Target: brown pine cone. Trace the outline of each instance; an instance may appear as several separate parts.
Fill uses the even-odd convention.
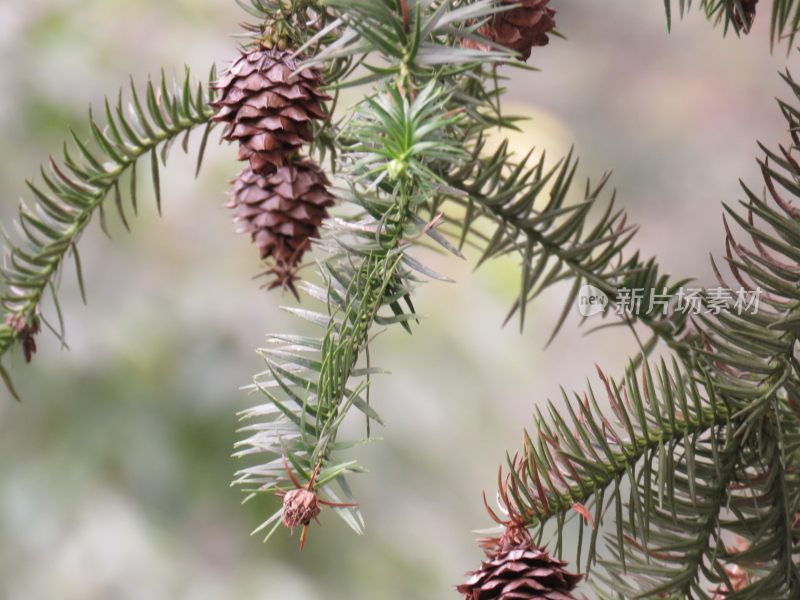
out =
[[[318,500],[314,493],[304,488],[298,488],[289,492],[284,496],[282,514],[282,523],[288,528],[293,529],[299,526],[308,526],[312,519],[316,519],[321,512],[321,508]]]
[[[565,570],[566,563],[553,558],[547,551],[535,546],[527,530],[523,525],[511,522],[506,528],[501,537],[482,540],[481,544],[487,552],[488,558],[482,564],[480,569],[470,574],[470,579],[464,584],[457,586],[457,591],[464,594],[465,600],[576,600],[571,593],[583,576],[570,573]]]
[[[240,142],[239,160],[249,160],[253,171],[261,171],[269,166],[276,167],[288,164],[295,157],[295,151],[305,143],[313,141],[311,121],[327,119],[322,103],[331,97],[321,91],[322,75],[316,68],[305,68],[293,76],[298,66],[290,51],[259,47],[240,56],[214,86],[222,94],[212,105],[217,111],[214,121],[229,123],[223,135],[226,140]]]
[[[517,52],[520,58],[526,61],[530,57],[533,47],[544,46],[549,43],[548,33],[556,27],[555,19],[556,11],[548,7],[549,0],[502,0],[506,4],[521,4],[522,6],[496,14],[492,20],[478,30],[479,34],[494,42]],[[468,47],[489,50],[490,45],[467,40],[463,44]]]
[[[742,0],[741,3],[744,14],[736,13],[736,22],[739,29],[745,33],[749,33],[756,17],[758,0]]]
[[[531,547],[507,550],[483,562],[480,569],[472,573],[470,579],[464,584],[457,587],[457,591],[464,594],[465,600],[576,600],[571,592],[581,580],[581,576],[570,573],[564,569],[566,563],[555,559],[542,549]]]
[[[233,183],[229,207],[236,210],[235,220],[240,224],[239,233],[250,233],[259,250],[262,259],[272,259],[272,265],[267,273],[276,277],[270,288],[281,286],[294,290],[297,269],[305,252],[310,248],[312,238],[318,237],[320,224],[328,217],[327,208],[334,204],[334,197],[329,190],[330,182],[317,164],[308,158],[289,165],[257,172],[250,167],[246,168]]]

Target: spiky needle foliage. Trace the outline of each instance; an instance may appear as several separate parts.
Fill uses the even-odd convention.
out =
[[[73,149],[65,144],[62,164],[52,159],[41,171],[41,182],[27,181],[36,203],[21,204],[16,225],[21,242],[9,243],[1,275],[5,288],[1,299],[6,321],[0,327],[0,357],[17,341],[30,335],[31,324],[42,320],[63,340],[63,325],[54,282],[68,256],[73,256],[82,294],[85,299],[77,242],[97,213],[104,231],[107,211],[115,209],[125,227],[129,228],[128,215],[138,211],[137,166],[143,157],[147,157],[159,212],[161,208],[160,179],[160,163],[165,164],[171,145],[182,137],[183,150],[188,150],[189,134],[197,127],[206,126],[197,160],[199,169],[211,127],[209,120],[213,113],[208,104],[212,94],[199,85],[195,90],[188,69],[183,79],[170,84],[164,72],[156,83],[148,82],[142,95],[132,80],[128,104],[121,90],[114,104],[106,98],[103,108],[105,123],[100,124],[89,110],[90,142],[72,133]],[[43,297],[48,290],[54,291],[51,295],[59,320],[51,326],[41,312]],[[9,378],[1,365],[0,372],[13,394]]]
[[[757,13],[767,9],[759,4],[759,0],[694,0],[664,0],[668,24],[671,25],[673,14],[677,7],[677,12],[682,16],[697,5],[710,21],[723,26],[725,32],[732,31],[737,34],[749,32]],[[794,47],[794,41],[800,26],[800,3],[795,0],[773,0],[771,9],[770,22],[771,44],[784,40],[789,51]],[[766,0],[761,0],[761,5],[767,4]]]
[[[712,597],[712,590],[726,590],[726,598],[793,598],[800,595],[800,552],[797,547],[800,492],[798,477],[800,363],[797,355],[800,308],[800,211],[795,207],[800,193],[800,167],[793,155],[798,147],[800,86],[786,75],[795,102],[780,102],[792,143],[775,151],[763,147],[764,157],[760,160],[767,196],[763,198],[746,186],[739,209],[726,205],[726,261],[734,281],[747,290],[764,289],[763,307],[757,314],[725,312],[700,316],[697,322],[700,333],[694,344],[688,342],[685,365],[644,366],[640,376],[633,367],[620,384],[600,374],[611,414],[605,414],[593,390],[566,400],[566,417],[551,404],[546,417],[539,412],[534,436],[526,433],[523,451],[508,459],[506,475],[501,477],[500,497],[525,516],[527,524],[544,532],[544,525],[554,518],[560,536],[568,515],[580,514],[578,555],[589,567],[598,560],[598,534],[604,521],[614,518],[606,540],[607,553],[599,559],[604,571],[597,578],[623,597]],[[739,240],[728,220],[734,222],[751,243]],[[731,581],[733,572],[747,574],[735,584]],[[727,282],[715,264],[722,286]],[[594,525],[585,533],[587,521]]]
[[[482,28],[515,5],[491,0],[236,0],[254,21],[245,26],[244,48],[274,45],[323,70],[334,118],[315,125],[311,153],[338,176],[336,193],[348,208],[327,223],[323,239],[316,244],[316,272],[299,285],[311,305],[286,309],[319,328],[319,335],[272,334],[261,353],[266,365],[250,387],[262,402],[242,415],[244,423],[236,454],[246,462],[235,478],[249,493],[283,496],[285,505],[256,529],[269,537],[282,523],[306,530],[324,507],[331,507],[358,533],[365,527],[347,477],[362,470],[345,451],[372,438],[372,426],[383,422],[369,392],[373,376],[384,372],[372,364],[371,350],[378,327],[399,326],[411,333],[417,322],[412,294],[425,280],[445,278],[424,265],[426,252],[438,249],[462,258],[465,247],[479,250],[478,265],[509,254],[520,260],[520,290],[508,314],[524,324],[528,305],[550,286],[568,280],[572,285],[553,335],[559,331],[583,284],[592,284],[618,304],[625,288],[644,288],[651,294],[673,294],[688,280],[669,277],[630,246],[636,234],[608,187],[608,175],[579,189],[574,154],[549,162],[543,153],[513,156],[506,141],[490,152],[487,140],[494,130],[513,129],[518,119],[502,111],[503,67],[520,66],[519,55],[481,37]],[[565,400],[566,414],[549,405],[499,476],[498,497],[512,524],[486,503],[500,524],[537,531],[540,543],[554,521],[557,554],[570,516],[579,520],[577,564],[605,597],[787,598],[800,596],[797,545],[800,534],[800,487],[798,483],[800,365],[797,354],[800,313],[800,213],[793,202],[800,193],[800,166],[793,154],[800,144],[800,111],[794,103],[780,103],[793,141],[789,147],[763,151],[764,198],[745,187],[746,199],[739,208],[726,207],[727,262],[732,279],[746,289],[766,289],[761,313],[738,315],[726,311],[690,322],[684,314],[645,310],[612,323],[651,331],[620,381],[599,371],[600,385]],[[163,76],[140,96],[133,85],[127,111],[122,99],[104,105],[105,125],[89,117],[90,144],[76,135],[61,164],[51,160],[39,183],[29,183],[36,203],[22,206],[16,226],[23,242],[9,242],[3,271],[5,324],[0,326],[0,356],[18,342],[29,359],[42,322],[63,337],[58,298],[53,294],[58,324],[51,325],[42,310],[42,299],[72,253],[81,280],[77,243],[96,212],[104,225],[109,203],[128,227],[126,206],[136,212],[137,163],[147,155],[160,207],[159,170],[173,142],[202,126],[201,159],[211,128],[213,93],[193,88],[188,75],[172,87]],[[760,6],[755,0],[701,0],[694,4],[728,32],[747,33]],[[784,39],[791,48],[800,20],[800,2],[774,0],[771,17],[772,41]],[[337,110],[338,91],[346,86],[369,86],[361,101],[345,114]],[[341,424],[356,414],[366,421],[365,440],[340,439]],[[664,0],[668,21],[692,7],[692,0]],[[646,356],[661,342],[673,351],[673,360],[652,364]],[[800,99],[800,87],[787,75],[792,92]],[[746,245],[733,232],[737,228],[752,240]]]
[[[378,11],[372,2],[336,5],[345,16],[337,21],[344,29],[341,39],[350,39],[349,22],[370,33],[370,41],[317,56],[348,56],[369,67],[369,59],[399,60],[398,66],[380,70],[375,89],[355,109],[339,133],[338,171],[347,174],[347,188],[340,194],[357,207],[356,218],[335,220],[321,249],[326,256],[319,264],[318,281],[306,283],[301,289],[322,304],[323,310],[291,309],[296,314],[322,327],[321,337],[270,336],[271,346],[261,351],[268,368],[253,384],[267,402],[242,415],[258,424],[244,426],[249,435],[240,445],[239,457],[265,454],[268,462],[240,470],[236,481],[254,493],[289,489],[284,456],[303,481],[310,481],[315,471],[314,490],[327,500],[353,502],[345,474],[359,470],[357,463],[337,457],[355,442],[338,440],[338,431],[349,411],[356,408],[369,421],[382,422],[369,401],[370,376],[376,372],[367,359],[373,325],[401,325],[410,331],[415,318],[411,293],[423,278],[440,277],[408,253],[426,239],[458,254],[457,250],[436,230],[438,218],[424,219],[421,214],[434,196],[446,194],[447,184],[439,174],[469,159],[460,141],[465,111],[451,108],[453,93],[439,82],[443,78],[496,57],[469,49],[453,47],[448,64],[438,66],[424,57],[418,65],[419,49],[435,46],[438,40],[451,35],[449,26],[459,18],[478,17],[494,10],[489,1],[453,16],[435,6],[408,8],[387,1]],[[356,507],[335,509],[358,532],[364,525]],[[263,524],[268,536],[279,526],[280,510]]]

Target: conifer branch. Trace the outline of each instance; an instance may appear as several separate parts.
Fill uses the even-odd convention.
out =
[[[758,0],[701,0],[693,2],[692,0],[663,0],[667,18],[668,28],[671,28],[675,9],[681,18],[695,5],[705,13],[706,17],[716,25],[722,24],[724,35],[731,31],[738,35],[749,33],[758,12],[765,9],[758,4]],[[800,28],[800,3],[796,0],[773,0],[771,9],[770,22],[770,40],[773,47],[779,42],[786,42],[787,52],[791,52],[798,32]]]
[[[214,120],[227,122],[226,139],[237,142],[249,167],[240,178],[235,200],[264,257],[283,259],[281,284],[294,290],[296,270],[333,201],[320,167],[300,154],[306,145],[340,175],[339,196],[352,210],[328,222],[318,248],[317,276],[297,286],[317,307],[286,310],[322,329],[317,335],[273,334],[260,352],[267,366],[249,388],[263,403],[242,413],[244,438],[237,446],[237,457],[261,460],[239,470],[234,481],[251,494],[270,493],[283,498],[283,506],[257,529],[268,537],[281,525],[303,528],[300,547],[323,506],[331,507],[358,533],[365,526],[347,481],[362,468],[340,454],[372,439],[371,424],[383,422],[368,393],[373,376],[384,372],[372,364],[370,349],[378,328],[399,325],[410,333],[417,320],[412,293],[424,280],[445,278],[424,265],[418,253],[431,247],[459,256],[466,243],[481,249],[479,264],[509,254],[521,258],[520,290],[508,316],[524,322],[528,304],[555,283],[569,281],[572,288],[553,335],[561,328],[583,285],[595,286],[617,305],[625,287],[670,297],[687,282],[664,275],[656,261],[628,252],[636,230],[606,194],[608,176],[577,191],[577,161],[571,152],[553,167],[531,153],[518,161],[505,141],[493,155],[486,152],[488,130],[515,128],[516,119],[502,112],[499,65],[518,64],[553,33],[555,12],[545,0],[516,3],[490,0],[236,0],[258,22],[244,27],[251,44],[218,86],[224,98],[184,80],[170,90],[164,75],[139,98],[133,85],[131,113],[105,102],[105,128],[89,117],[92,147],[76,136],[62,163],[42,171],[43,185],[29,184],[37,203],[20,208],[18,228],[23,240],[8,251],[3,269],[5,324],[0,325],[0,357],[17,341],[29,360],[42,322],[64,336],[43,318],[40,302],[49,287],[61,322],[54,281],[72,252],[84,293],[77,243],[96,212],[105,230],[105,210],[111,198],[125,228],[137,209],[136,166],[148,154],[160,212],[160,167],[176,139],[205,124],[201,158]],[[766,193],[762,196],[745,187],[746,200],[737,208],[725,206],[726,260],[732,278],[747,291],[765,290],[761,312],[735,314],[729,309],[691,321],[685,313],[664,314],[652,304],[620,322],[647,326],[653,334],[618,382],[599,372],[611,415],[590,389],[537,416],[534,431],[497,477],[501,517],[486,505],[505,533],[485,543],[490,559],[460,591],[469,595],[498,589],[519,572],[528,573],[519,584],[540,592],[540,571],[562,598],[582,579],[535,545],[528,529],[537,529],[540,543],[550,521],[556,521],[559,555],[568,516],[579,517],[578,563],[596,572],[593,583],[629,597],[800,597],[800,363],[797,352],[800,323],[800,177],[800,108],[781,102],[793,145],[765,151],[761,164]],[[695,4],[726,31],[749,32],[757,0],[698,0]],[[371,84],[372,90],[342,120],[328,119],[321,76],[308,65],[320,65],[334,97],[345,87]],[[771,39],[793,45],[800,21],[800,1],[774,0]],[[340,430],[351,414],[366,420],[366,439],[342,440]],[[645,356],[661,340],[677,357],[654,365]],[[668,21],[692,8],[692,0],[665,0]],[[603,553],[597,544],[604,524],[608,527]],[[788,75],[784,77],[799,101],[800,88]],[[712,307],[714,289],[706,289],[702,302]],[[751,241],[743,244],[733,231],[743,231]],[[125,175],[131,197],[122,199]],[[720,285],[728,286],[715,262]]]
[[[1,299],[6,323],[0,325],[0,356],[7,352],[14,342],[20,340],[26,345],[26,358],[30,359],[30,345],[43,317],[40,304],[47,289],[53,290],[53,301],[61,321],[55,281],[68,255],[73,255],[83,298],[85,294],[77,243],[95,215],[99,212],[101,225],[106,233],[106,211],[116,210],[125,228],[129,228],[128,217],[138,211],[137,165],[147,154],[159,213],[161,209],[160,164],[165,164],[171,145],[182,136],[183,150],[188,151],[189,134],[197,127],[206,126],[199,153],[198,164],[199,169],[211,127],[209,121],[213,113],[208,103],[214,96],[200,86],[193,90],[188,69],[184,78],[170,85],[163,72],[157,84],[149,81],[142,96],[131,81],[129,107],[124,106],[122,91],[113,105],[107,98],[103,106],[106,125],[100,125],[90,110],[89,121],[91,147],[73,132],[73,149],[65,145],[62,165],[51,159],[47,168],[41,170],[42,185],[29,181],[28,185],[34,197],[34,204],[21,204],[17,224],[20,241],[8,241],[2,278],[5,289]],[[123,178],[128,174],[127,195],[123,192]],[[63,327],[53,328],[63,339]]]
[[[652,504],[638,488],[644,478],[648,494],[651,485],[658,490],[660,503],[670,502],[676,493],[671,479],[680,468],[695,467],[696,440],[706,439],[713,443],[728,424],[730,416],[728,409],[702,382],[691,380],[676,363],[669,367],[662,361],[656,370],[644,362],[640,379],[630,367],[621,385],[599,372],[614,418],[605,416],[592,389],[582,396],[576,395],[573,400],[564,395],[565,412],[549,402],[547,419],[538,411],[534,436],[525,433],[525,448],[521,458],[508,460],[508,474],[501,479],[501,502],[514,507],[526,518],[526,526],[542,528],[548,520],[555,517],[559,525],[557,548],[561,549],[561,531],[567,515],[573,510],[584,517],[580,524],[582,540],[585,521],[591,521],[596,529],[603,521],[607,505],[613,505],[617,517],[629,508],[639,510],[639,521],[648,519],[642,507]],[[616,539],[621,549],[626,542],[622,519],[617,519]],[[595,528],[587,556],[587,565],[596,559]],[[631,483],[629,498],[623,499],[623,481]],[[659,466],[657,461],[665,459],[670,462]],[[580,546],[577,553],[580,560],[582,551]],[[673,458],[685,454],[684,460]]]
[[[450,110],[452,91],[440,84],[458,71],[496,60],[498,54],[450,47],[448,64],[432,62],[424,50],[438,47],[437,40],[452,39],[451,23],[495,10],[491,2],[478,2],[480,10],[464,14],[427,3],[408,5],[382,0],[378,6],[367,2],[327,3],[337,18],[331,26],[341,28],[341,38],[320,50],[313,62],[320,65],[346,59],[369,66],[371,60],[395,63],[394,67],[377,69],[369,81],[376,85],[336,132],[336,169],[345,177],[349,187],[339,195],[360,209],[355,216],[333,220],[319,248],[327,256],[319,264],[317,282],[302,284],[301,290],[324,305],[323,311],[291,310],[297,315],[324,328],[320,338],[277,335],[269,337],[274,346],[262,351],[268,370],[255,378],[254,389],[265,396],[267,402],[241,415],[247,420],[259,420],[243,429],[249,436],[239,444],[237,456],[261,455],[267,461],[238,471],[236,482],[252,494],[267,492],[283,495],[298,485],[287,476],[286,460],[313,494],[333,505],[342,495],[348,503],[334,509],[358,533],[364,524],[351,495],[345,474],[361,471],[356,462],[339,460],[338,453],[361,441],[340,441],[337,433],[351,410],[356,408],[369,421],[382,423],[376,409],[367,402],[370,376],[381,371],[364,361],[374,326],[401,324],[408,332],[416,319],[411,292],[423,279],[445,279],[408,254],[413,247],[431,243],[460,254],[436,229],[439,218],[423,219],[419,213],[447,186],[438,173],[469,159],[461,144],[460,127],[465,117],[464,110]],[[278,528],[283,508],[257,528],[269,537]],[[346,41],[356,39],[349,31],[358,31],[361,44],[349,48]],[[320,43],[327,36],[323,30],[306,44]]]
[[[752,238],[749,245],[738,241],[726,220],[726,261],[735,280],[746,291],[764,290],[761,311],[734,313],[730,301],[716,314],[699,316],[696,324],[700,332],[690,354],[682,354],[685,373],[674,380],[691,379],[694,412],[673,404],[677,391],[666,374],[653,387],[651,375],[643,375],[641,384],[632,379],[630,369],[623,389],[609,382],[607,389],[616,424],[603,417],[593,395],[568,405],[574,431],[557,411],[537,420],[536,437],[527,438],[522,458],[510,461],[507,475],[501,477],[501,499],[529,517],[529,525],[540,525],[555,517],[560,534],[571,508],[587,519],[591,514],[586,505],[595,507],[595,526],[602,522],[605,490],[613,484],[616,532],[608,537],[609,555],[602,561],[611,578],[601,574],[598,579],[629,596],[648,597],[655,594],[708,596],[711,584],[735,598],[794,597],[800,589],[796,537],[800,496],[798,489],[798,428],[797,392],[800,380],[796,351],[798,319],[800,315],[800,231],[795,203],[800,196],[800,166],[796,160],[798,111],[791,103],[780,102],[794,145],[774,151],[764,148],[765,158],[760,162],[768,197],[762,198],[743,185],[747,200],[742,202],[743,213],[726,205],[727,216]],[[664,422],[677,416],[694,422],[696,429],[681,437],[664,437]],[[624,477],[630,485],[628,504],[622,505],[620,482]],[[589,564],[598,558],[594,532],[587,556]],[[800,87],[787,75],[785,79],[799,101]],[[658,453],[645,446],[653,437],[659,441]],[[714,289],[707,289],[704,302],[711,307]],[[640,455],[625,448],[626,444],[645,449]],[[714,265],[723,290],[728,284]],[[664,479],[665,472],[675,477],[670,483]],[[733,582],[733,567],[740,576]],[[731,534],[739,542],[732,548]]]
[[[569,199],[580,192],[574,189],[578,162],[571,153],[547,170],[544,155],[528,164],[533,150],[521,161],[515,161],[505,142],[490,160],[482,158],[484,141],[480,138],[472,150],[473,159],[467,166],[446,176],[449,185],[463,194],[452,199],[464,209],[463,221],[459,223],[461,245],[465,243],[470,232],[487,229],[481,221],[489,222],[489,231],[481,236],[482,255],[478,264],[508,254],[518,254],[522,264],[520,292],[507,317],[507,321],[519,313],[520,327],[524,327],[526,306],[551,285],[566,280],[572,280],[571,290],[550,339],[555,337],[575,303],[582,285],[590,284],[607,295],[610,306],[617,305],[620,287],[646,289],[642,304],[646,308],[631,317],[646,324],[653,331],[654,341],[661,340],[677,351],[685,353],[686,317],[680,313],[664,317],[650,302],[651,294],[673,294],[689,280],[674,280],[660,273],[655,259],[643,260],[637,251],[628,258],[625,254],[638,229],[628,224],[624,211],[615,209],[615,192],[606,201],[602,196],[610,175],[604,175],[596,186],[588,182],[578,202]],[[648,343],[643,350],[651,350],[655,343]]]

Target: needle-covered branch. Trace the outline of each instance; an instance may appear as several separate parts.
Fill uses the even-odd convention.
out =
[[[578,558],[582,556],[585,524],[591,523],[586,564],[595,561],[597,552],[596,537],[607,513],[616,517],[635,507],[639,521],[649,519],[646,507],[652,504],[639,487],[642,480],[660,490],[659,502],[663,505],[673,501],[676,493],[672,480],[678,470],[696,468],[697,440],[706,440],[712,445],[729,424],[729,411],[702,381],[695,381],[676,364],[669,366],[663,361],[655,368],[644,362],[638,375],[633,367],[629,369],[623,382],[616,382],[601,372],[603,395],[597,398],[592,388],[571,400],[565,393],[562,406],[549,402],[547,418],[537,410],[536,426],[532,436],[526,432],[523,453],[508,461],[506,474],[501,476],[500,496],[503,504],[512,506],[524,516],[529,527],[542,527],[553,517],[558,523],[558,548],[560,552],[562,527],[571,512],[581,516]],[[622,520],[614,517],[616,528],[615,539],[622,545],[626,544]],[[610,414],[600,406],[610,405]]]
[[[591,285],[608,296],[609,308],[618,304],[621,288],[644,290],[642,310],[619,321],[620,325],[630,325],[635,321],[643,323],[651,330],[652,336],[641,348],[647,355],[659,340],[684,353],[687,318],[683,314],[663,315],[650,299],[658,295],[672,295],[689,280],[674,280],[661,272],[655,259],[644,260],[638,251],[629,253],[637,228],[629,224],[624,211],[616,208],[616,193],[604,194],[610,175],[604,176],[595,186],[588,182],[582,190],[575,182],[578,162],[571,153],[551,167],[547,167],[545,154],[532,160],[533,150],[521,160],[512,155],[506,142],[492,156],[485,153],[485,141],[479,137],[472,148],[472,161],[446,176],[449,187],[462,192],[451,200],[463,210],[455,219],[461,245],[471,239],[483,252],[478,264],[506,255],[518,256],[521,264],[521,281],[518,296],[507,317],[519,316],[520,328],[524,326],[527,305],[552,285],[566,281],[571,283],[564,307],[551,335],[552,342],[573,308],[583,286]]]
[[[594,581],[628,597],[709,597],[724,593],[726,598],[795,597],[800,591],[799,554],[796,543],[800,509],[798,390],[800,386],[800,365],[796,356],[800,318],[800,213],[795,206],[800,198],[800,164],[796,161],[798,113],[794,103],[780,102],[793,143],[774,152],[765,148],[761,164],[766,194],[762,198],[744,186],[746,198],[738,209],[725,206],[726,262],[734,281],[745,291],[761,295],[758,310],[734,311],[732,299],[720,310],[698,316],[695,325],[699,332],[677,375],[672,376],[661,367],[658,378],[650,375],[648,367],[638,383],[629,370],[624,386],[608,382],[606,389],[613,420],[606,416],[592,393],[567,404],[568,420],[554,408],[548,418],[537,417],[536,436],[526,437],[525,450],[501,479],[501,496],[530,518],[532,527],[555,517],[560,537],[568,514],[573,511],[594,524],[587,557],[590,563],[598,557],[596,538],[604,517],[614,509],[614,531],[607,536],[608,552],[601,561],[604,569]],[[791,91],[800,101],[800,87],[787,75]],[[675,402],[687,388],[691,402]],[[728,285],[715,263],[721,289]],[[748,244],[740,240],[737,228],[751,238]],[[707,307],[713,292],[709,288],[704,295]]]
[[[422,264],[413,248],[432,244],[459,254],[436,230],[438,218],[423,219],[419,214],[444,184],[433,165],[453,166],[468,159],[457,134],[465,112],[448,110],[452,92],[440,83],[450,76],[448,68],[418,62],[421,55],[404,53],[403,70],[382,69],[372,92],[359,102],[335,132],[335,165],[345,186],[338,196],[356,211],[331,221],[319,249],[322,254],[316,279],[299,285],[299,290],[322,305],[322,310],[288,309],[324,330],[321,336],[270,335],[270,347],[262,350],[268,370],[256,377],[253,389],[264,396],[267,402],[242,414],[250,423],[243,430],[249,435],[238,445],[240,458],[257,455],[266,462],[239,470],[236,482],[252,493],[284,493],[291,487],[284,461],[319,499],[335,504],[343,497],[348,505],[333,508],[358,533],[364,525],[344,475],[361,470],[355,461],[342,461],[338,454],[363,440],[342,441],[338,432],[350,413],[359,412],[366,420],[368,441],[372,422],[382,423],[369,395],[371,377],[382,372],[371,365],[369,349],[376,326],[400,325],[410,332],[416,319],[411,294],[423,279],[443,278]],[[397,45],[421,47],[444,35],[436,28],[449,13],[419,4],[407,17],[419,26],[405,31],[402,6],[393,4],[375,12],[365,3],[331,4],[337,18],[332,25],[343,29],[341,40],[321,49],[314,62],[325,66],[345,58],[360,61],[379,55],[386,60]],[[375,19],[369,38],[356,48],[347,48],[350,26],[367,26],[363,20]],[[258,529],[270,535],[278,528],[285,505]],[[463,60],[474,60],[476,52],[463,50]],[[322,30],[309,46],[326,38]]]
[[[73,256],[82,295],[86,298],[77,246],[82,234],[97,214],[105,231],[107,212],[116,211],[124,226],[129,228],[129,217],[138,211],[137,166],[146,155],[160,213],[160,171],[174,142],[181,140],[184,151],[188,151],[189,134],[196,128],[206,126],[199,152],[198,170],[211,127],[209,122],[213,112],[209,105],[214,95],[199,85],[194,88],[188,69],[183,79],[170,84],[163,73],[157,83],[149,82],[142,95],[132,81],[127,105],[121,91],[115,103],[106,100],[103,107],[104,123],[97,121],[90,110],[89,121],[90,137],[88,143],[76,134],[72,136],[72,146],[65,144],[62,163],[52,159],[41,169],[41,183],[28,182],[34,201],[20,205],[15,237],[8,241],[2,270],[4,323],[0,327],[0,357],[17,341],[22,341],[28,360],[35,347],[33,337],[43,322],[63,338],[63,324],[56,291],[56,280],[68,255]],[[41,302],[47,290],[51,291],[56,310],[57,323],[51,325],[42,313]]]
[[[676,12],[682,17],[695,6],[705,14],[708,19],[717,25],[721,25],[725,34],[731,31],[738,35],[749,33],[758,15],[768,10],[764,5],[766,0],[759,4],[759,0],[694,0],[663,0],[666,12],[668,27],[672,26],[673,16]],[[770,19],[770,38],[772,46],[783,41],[790,53],[794,47],[794,42],[800,26],[800,3],[796,0],[772,0]],[[765,14],[760,18],[766,18]]]

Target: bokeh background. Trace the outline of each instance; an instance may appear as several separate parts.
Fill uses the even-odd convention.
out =
[[[383,441],[354,453],[372,472],[354,482],[369,527],[360,539],[327,512],[302,556],[295,540],[281,532],[268,545],[248,535],[275,506],[264,499],[240,507],[241,491],[230,488],[237,412],[256,401],[239,390],[262,365],[254,352],[267,332],[293,330],[294,324],[277,306],[288,299],[258,289],[256,254],[245,238],[235,235],[223,202],[227,180],[237,172],[233,149],[214,146],[199,180],[192,179],[192,161],[175,152],[164,180],[164,218],[158,219],[151,201],[127,235],[117,227],[113,244],[94,225],[81,242],[90,305],[82,306],[72,272],[64,273],[62,292],[70,351],[63,351],[52,337],[41,335],[41,352],[29,367],[16,356],[10,365],[25,402],[0,399],[0,598],[12,600],[187,599],[391,599],[455,597],[451,586],[481,559],[471,530],[489,525],[480,501],[506,451],[516,449],[537,403],[560,396],[559,387],[583,389],[595,362],[618,374],[637,344],[621,330],[584,337],[573,319],[546,352],[543,347],[567,291],[554,288],[532,307],[525,333],[500,325],[518,284],[513,260],[471,271],[469,265],[443,258],[436,268],[458,280],[457,284],[430,283],[420,291],[417,307],[427,317],[412,338],[399,331],[381,337],[373,358],[394,373],[377,381],[373,398],[387,423]],[[667,31],[660,0],[554,1],[559,11],[558,24],[565,37],[534,53],[539,72],[512,71],[508,107],[534,118],[514,140],[522,151],[532,144],[558,156],[574,144],[582,159],[581,175],[595,178],[612,169],[619,198],[641,230],[637,243],[645,255],[657,254],[666,271],[710,281],[707,253],[722,249],[721,202],[740,199],[739,177],[759,187],[755,139],[773,143],[786,138],[774,97],[788,95],[777,74],[790,61],[781,49],[770,55],[766,13],[748,39],[723,38],[697,13]],[[70,127],[82,131],[86,107],[125,83],[129,74],[140,82],[160,68],[179,74],[186,63],[203,76],[212,62],[223,64],[235,54],[233,35],[243,15],[232,0],[1,0],[0,5],[0,210],[6,227],[40,162],[58,151]]]

